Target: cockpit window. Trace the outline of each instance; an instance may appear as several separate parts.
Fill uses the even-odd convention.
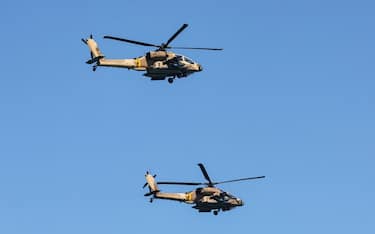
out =
[[[195,64],[194,61],[193,61],[190,59],[182,55],[180,55],[176,54],[176,60],[179,61],[184,61],[191,64]]]
[[[194,64],[194,62],[190,59],[186,57],[184,57],[184,60],[189,63],[192,64]]]
[[[229,193],[225,193],[225,195],[229,198],[236,198],[234,196]]]

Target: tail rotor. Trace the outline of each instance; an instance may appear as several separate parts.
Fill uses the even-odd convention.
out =
[[[93,38],[93,36],[94,35],[90,34],[89,38],[86,39],[82,38],[81,40],[84,44],[88,46],[90,50],[90,55],[91,57],[92,58],[87,61],[86,60],[86,64],[90,64],[88,65],[94,64],[92,69],[94,70],[92,71],[96,71],[97,68],[100,64],[100,60],[104,58],[105,57],[101,52],[96,42]]]
[[[147,185],[149,189],[149,192],[144,194],[144,196],[149,196],[154,195],[160,191],[158,188],[157,184],[155,180],[156,174],[155,175],[151,175],[148,170],[145,175],[146,181],[146,182],[143,186],[144,189]],[[152,202],[152,199],[149,200]]]

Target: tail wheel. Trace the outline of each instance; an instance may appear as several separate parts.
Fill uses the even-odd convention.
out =
[[[168,81],[171,85],[174,81],[174,78],[168,78]]]
[[[218,215],[218,210],[214,210],[213,213],[215,216]]]

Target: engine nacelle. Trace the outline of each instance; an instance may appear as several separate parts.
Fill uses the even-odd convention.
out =
[[[159,61],[166,60],[168,56],[166,51],[150,51],[152,52],[148,52],[147,55],[148,58],[155,61]]]

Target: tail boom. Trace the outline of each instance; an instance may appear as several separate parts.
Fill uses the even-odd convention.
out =
[[[162,199],[179,201],[184,202],[190,202],[191,198],[191,194],[189,193],[166,193],[160,192],[156,181],[155,180],[155,176],[152,175],[147,172],[145,176],[146,178],[146,184],[144,185],[148,185],[149,191],[149,193],[146,193],[145,196],[149,196],[153,195],[153,198]]]
[[[186,197],[188,196],[184,193],[166,193],[158,192],[154,194],[154,198],[170,200],[173,200],[178,201],[185,202],[187,201]]]
[[[100,50],[97,43],[96,42],[91,35],[90,37],[86,39],[82,39],[82,40],[88,47],[90,51],[91,55],[91,59],[86,62],[88,64],[94,64],[95,69],[98,66],[112,67],[123,68],[132,69],[141,71],[145,71],[146,69],[146,61],[144,58],[126,59],[105,59],[104,55]]]
[[[141,69],[138,68],[134,59],[104,59],[104,58],[100,60],[99,61],[98,65],[100,66],[113,67],[123,68],[141,70],[145,70],[145,68]]]

